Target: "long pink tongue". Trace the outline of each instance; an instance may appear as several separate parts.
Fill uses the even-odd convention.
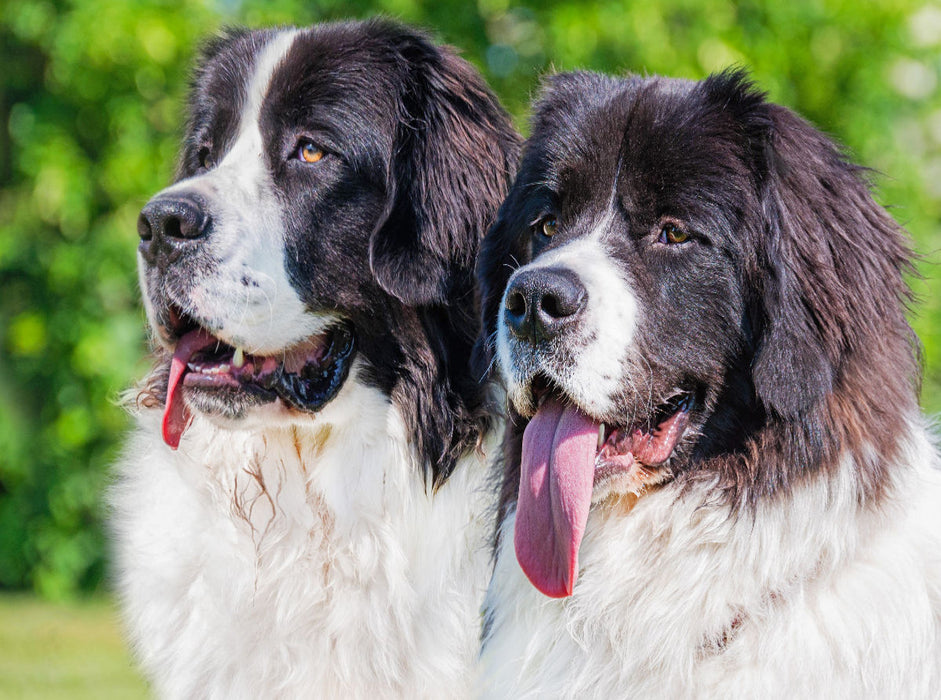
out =
[[[556,400],[547,400],[526,427],[523,437],[520,486],[515,527],[515,548],[518,561],[532,584],[548,597],[561,597],[571,595],[578,570],[578,551],[590,508],[599,425],[573,406]]]
[[[173,449],[177,449],[183,433],[188,426],[191,419],[191,415],[183,399],[181,387],[190,358],[197,352],[207,346],[219,341],[204,330],[198,329],[186,334],[179,340],[172,359],[164,415],[163,413],[162,432],[165,443]]]

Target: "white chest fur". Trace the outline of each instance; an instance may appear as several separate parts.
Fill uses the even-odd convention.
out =
[[[708,488],[684,492],[670,486],[641,498],[630,512],[598,508],[591,514],[580,552],[580,572],[573,596],[560,600],[547,599],[528,583],[513,553],[513,515],[506,517],[495,575],[486,599],[490,630],[482,652],[481,696],[496,698],[655,698],[937,697],[941,689],[941,478],[933,451],[921,429],[915,429],[906,464],[895,465],[896,487],[879,509],[860,509],[849,463],[834,478],[811,480],[788,497],[760,504],[754,517],[728,517],[728,509],[711,506]]]
[[[144,415],[120,466],[120,482],[113,491],[118,580],[128,624],[139,658],[161,696],[220,698],[299,697],[457,697],[468,694],[479,641],[479,608],[490,570],[491,500],[486,492],[488,453],[500,436],[490,436],[483,451],[466,455],[449,481],[435,493],[426,488],[398,413],[379,391],[358,385],[349,387],[309,424],[250,432],[222,430],[197,417],[175,453],[160,442],[156,415]]]

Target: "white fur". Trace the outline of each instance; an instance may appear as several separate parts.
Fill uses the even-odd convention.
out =
[[[486,600],[491,629],[483,647],[479,694],[491,698],[941,698],[941,482],[936,453],[920,423],[912,422],[903,458],[889,468],[894,483],[879,507],[860,507],[853,463],[847,458],[833,477],[811,478],[788,496],[761,502],[753,519],[714,504],[710,483],[682,492],[676,484],[665,485],[636,500],[609,501],[591,511],[580,553],[580,572],[572,597],[557,600],[544,597],[526,580],[513,552],[514,513],[504,519],[496,569]]]
[[[159,411],[141,412],[138,427],[120,467],[120,481],[113,492],[118,584],[135,649],[159,696],[166,698],[438,698],[467,696],[479,640],[479,607],[490,571],[489,537],[493,534],[486,489],[488,456],[501,437],[491,433],[483,449],[463,457],[451,478],[434,494],[423,479],[399,412],[382,393],[361,383],[358,362],[339,395],[316,416],[242,430],[223,430],[197,415],[175,453],[160,441]]]
[[[624,365],[631,350],[634,331],[638,324],[639,305],[636,296],[601,239],[609,216],[591,235],[578,239],[540,255],[536,260],[518,269],[510,279],[502,301],[496,340],[497,358],[506,383],[508,397],[524,416],[530,413],[528,391],[532,362],[517,357],[517,342],[508,330],[505,318],[506,296],[516,275],[528,270],[546,268],[567,268],[577,274],[587,293],[588,300],[578,322],[581,336],[594,339],[582,349],[572,364],[562,367],[549,363],[541,363],[538,369],[551,377],[585,411],[598,417],[615,411],[616,401],[623,392]],[[528,358],[534,350],[527,344],[523,351]]]

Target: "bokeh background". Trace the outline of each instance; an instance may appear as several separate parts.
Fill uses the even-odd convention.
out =
[[[0,5],[0,591],[30,591],[47,600],[67,600],[107,589],[107,552],[102,494],[128,422],[118,403],[120,394],[146,369],[146,341],[135,278],[136,216],[147,197],[170,181],[183,118],[182,105],[195,47],[223,25],[300,24],[381,13],[426,27],[438,39],[457,46],[481,70],[526,133],[528,104],[542,74],[580,67],[612,72],[661,73],[696,78],[733,64],[746,66],[774,100],[790,106],[844,143],[855,159],[876,170],[877,198],[913,233],[922,278],[911,281],[921,299],[911,318],[925,346],[926,372],[922,401],[929,414],[941,411],[941,272],[937,265],[941,240],[941,0],[653,0],[612,2],[476,0],[203,0],[186,3],[155,0],[1,0]]]

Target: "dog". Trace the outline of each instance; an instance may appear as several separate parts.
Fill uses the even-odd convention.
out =
[[[730,70],[699,81],[570,73],[550,77],[537,104],[516,181],[481,249],[482,359],[496,358],[510,402],[494,576],[487,591],[479,693],[481,697],[574,698],[938,697],[941,693],[941,483],[938,454],[917,402],[920,350],[906,319],[912,256],[906,234],[871,197],[864,169],[852,164],[833,142],[788,109],[770,103],[741,70]]]
[[[502,438],[490,391],[471,373],[469,358],[479,327],[474,295],[476,253],[515,172],[520,141],[507,114],[472,65],[419,32],[386,20],[324,24],[305,29],[231,30],[208,44],[198,61],[188,102],[189,116],[177,180],[147,203],[138,219],[140,287],[157,351],[156,369],[141,385],[136,429],[120,462],[113,495],[116,580],[133,646],[158,695],[169,698],[348,697],[453,697],[467,694],[479,645],[480,607],[490,573],[493,487],[488,488],[490,455]]]

